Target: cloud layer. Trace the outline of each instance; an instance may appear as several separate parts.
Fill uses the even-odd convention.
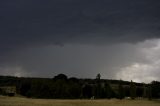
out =
[[[124,42],[134,42],[143,40],[148,38],[152,38],[159,37],[160,19],[159,11],[160,9],[159,7],[160,1],[156,0],[152,1],[148,0],[130,1],[126,0],[103,0],[99,1],[95,0],[90,1],[82,0],[56,0],[52,1],[48,0],[44,1],[40,0],[39,1],[25,0],[19,0],[15,1],[9,0],[2,0],[0,3],[0,16],[1,18],[0,23],[0,28],[2,29],[0,33],[1,37],[0,41],[1,43],[1,49],[12,48],[20,47],[26,45],[37,45],[52,43],[52,44],[77,43],[93,43]]]

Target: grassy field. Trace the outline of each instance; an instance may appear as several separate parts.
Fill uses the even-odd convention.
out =
[[[62,100],[46,99],[32,99],[16,97],[2,97],[4,96],[0,97],[0,106],[160,106],[160,101],[156,100],[158,101],[139,100],[119,100],[115,99],[107,100]]]

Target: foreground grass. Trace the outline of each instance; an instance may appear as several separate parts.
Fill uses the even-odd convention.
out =
[[[119,100],[115,99],[107,100],[63,100],[47,99],[32,99],[16,97],[0,97],[0,106],[160,106],[160,102],[158,101],[139,100]]]

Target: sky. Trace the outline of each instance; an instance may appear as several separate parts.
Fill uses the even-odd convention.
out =
[[[98,73],[100,73],[103,79],[118,79],[130,81],[131,80],[138,82],[143,82],[148,83],[154,80],[160,81],[160,16],[159,12],[160,10],[160,0],[0,0],[0,75],[5,75],[21,77],[40,77],[51,78],[60,73],[66,74],[68,77],[89,78],[95,78]]]

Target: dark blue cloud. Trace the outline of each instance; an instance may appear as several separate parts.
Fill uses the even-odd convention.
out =
[[[24,0],[0,0],[0,30],[0,49],[9,50],[30,45],[41,45],[51,43],[55,44],[76,43],[86,43],[111,42],[133,42],[143,40],[148,38],[152,38],[159,37],[160,21],[160,17],[159,13],[160,9],[160,0],[131,0],[133,1],[125,0],[71,0]]]

